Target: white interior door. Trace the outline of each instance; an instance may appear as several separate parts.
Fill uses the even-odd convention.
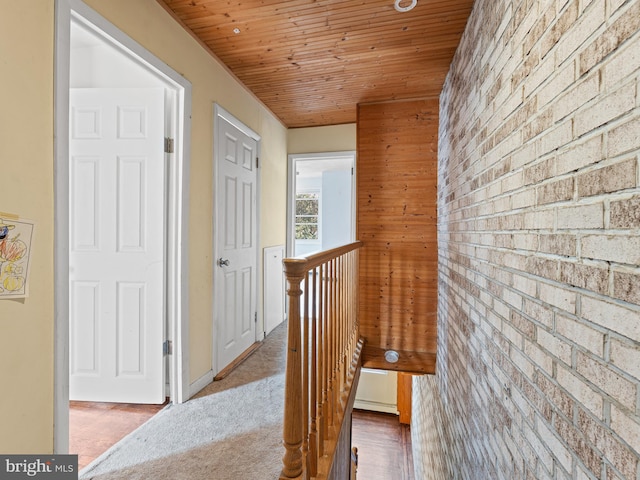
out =
[[[135,403],[162,403],[164,399],[164,373],[163,346],[165,322],[165,253],[165,220],[164,101],[163,88],[149,89],[71,89],[70,100],[70,399]]]
[[[215,297],[215,356],[218,372],[228,365],[253,344],[256,338],[257,300],[257,164],[258,142],[222,117],[218,116],[216,120],[216,202],[217,206],[216,241],[216,259],[214,267]]]

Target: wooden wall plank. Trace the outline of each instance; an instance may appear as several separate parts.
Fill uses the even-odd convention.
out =
[[[358,106],[357,175],[358,209],[357,222],[357,238],[364,242],[360,263],[360,328],[368,348],[391,349],[402,351],[434,353],[436,348],[437,270],[437,213],[436,209],[437,179],[438,99],[363,105]]]

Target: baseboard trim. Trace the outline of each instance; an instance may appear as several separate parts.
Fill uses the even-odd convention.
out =
[[[202,376],[194,382],[189,386],[189,398],[193,397],[193,396],[199,392],[211,383],[213,382],[215,376],[213,370],[209,370],[206,374]]]
[[[262,345],[262,342],[256,342],[253,344],[239,356],[233,361],[219,372],[213,379],[217,381],[224,379],[228,375],[236,368],[241,364],[253,353]]]
[[[397,405],[388,404],[382,403],[356,399],[353,409],[373,411],[398,415]]]

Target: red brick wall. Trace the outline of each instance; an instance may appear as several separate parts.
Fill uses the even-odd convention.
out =
[[[640,475],[640,110],[640,0],[477,0],[440,98],[438,204],[439,275],[437,375],[414,380],[413,444],[417,479],[639,479]]]

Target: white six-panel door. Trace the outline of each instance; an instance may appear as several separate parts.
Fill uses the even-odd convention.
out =
[[[257,283],[257,142],[218,115],[217,120],[217,142],[216,197],[218,217],[216,227],[217,256],[214,267],[215,299],[215,342],[217,371],[221,370],[235,359],[256,341]]]
[[[137,403],[164,403],[164,366],[162,345],[164,337],[164,249],[165,227],[164,94],[162,88],[152,89],[71,89],[70,98],[70,399],[81,400]]]

